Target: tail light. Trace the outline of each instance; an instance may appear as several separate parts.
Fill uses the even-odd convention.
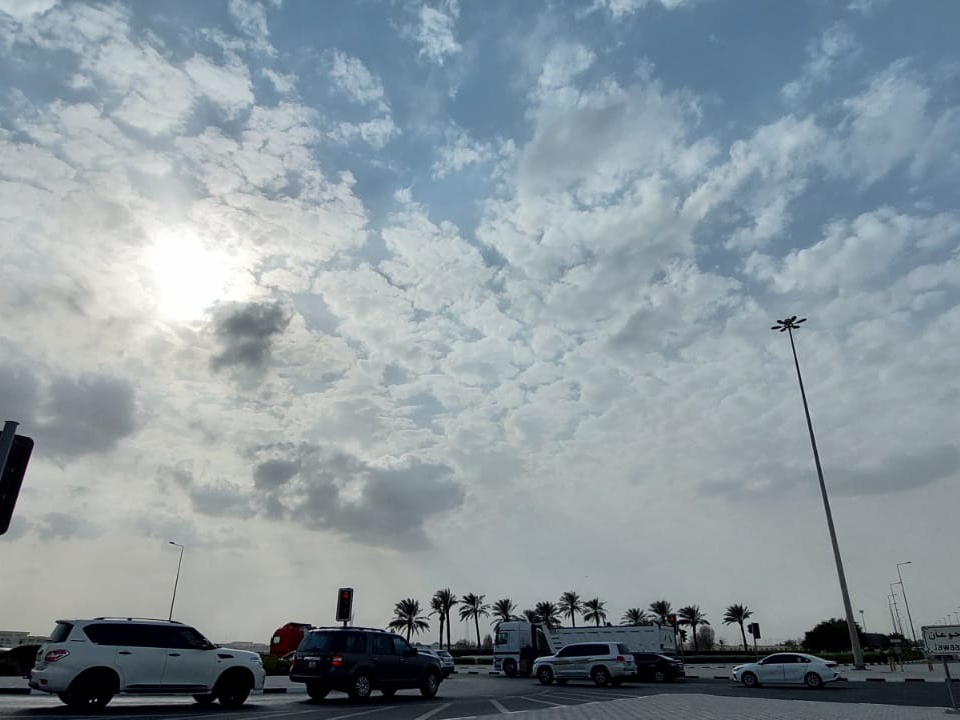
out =
[[[342,655],[334,655],[331,660],[331,666],[336,667],[342,667],[344,664],[344,659]]]
[[[44,657],[44,661],[47,663],[54,663],[68,656],[70,651],[63,649],[49,651]]]
[[[620,655],[619,654],[616,658],[616,661],[619,662],[626,662],[626,658],[624,656]]]

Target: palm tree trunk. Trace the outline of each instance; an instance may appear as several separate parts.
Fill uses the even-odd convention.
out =
[[[595,619],[596,621],[596,626],[599,627],[600,627],[600,618],[598,614]]]
[[[694,648],[695,652],[698,652],[698,643],[696,631],[697,626],[696,622],[691,624],[694,644]]]
[[[739,624],[741,631],[744,647],[744,653],[749,652],[747,642],[745,635],[744,627],[742,619],[741,621],[740,619]]]
[[[444,615],[441,610],[440,617],[440,631],[439,644],[441,650],[443,648],[444,628]]]
[[[571,619],[572,627],[574,628],[576,627],[575,620],[575,612],[571,612],[570,619]]]
[[[449,608],[446,612],[446,617],[447,623],[446,621],[447,639],[447,649],[449,650],[451,646],[450,634],[451,630],[451,621],[449,615]]]
[[[475,624],[477,636],[477,645],[478,651],[482,650],[481,645],[479,627],[479,614],[475,614]]]
[[[411,633],[411,626],[408,624],[406,631],[406,639],[409,644]]]

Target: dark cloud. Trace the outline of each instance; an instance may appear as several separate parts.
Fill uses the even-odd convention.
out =
[[[223,348],[211,361],[211,367],[215,370],[236,366],[258,370],[264,368],[269,359],[274,338],[283,332],[291,318],[291,313],[279,302],[260,303],[253,302],[231,305],[221,310],[214,322],[216,335]]]
[[[269,491],[280,487],[296,475],[299,471],[299,462],[280,459],[271,459],[257,465],[254,471],[254,483],[258,489]]]
[[[167,491],[172,484],[183,489],[189,489],[193,483],[192,463],[189,461],[182,461],[173,466],[165,465],[160,467],[157,472],[157,483],[161,490]]]
[[[85,375],[77,379],[59,378],[52,383],[44,409],[43,417],[38,423],[38,450],[53,457],[70,458],[90,453],[105,452],[113,449],[119,440],[133,433],[136,429],[135,395],[133,386],[125,380],[103,376]]]
[[[100,528],[93,524],[86,521],[76,512],[66,513],[52,512],[44,515],[35,524],[36,531],[41,540],[49,540],[92,539],[98,537],[101,533]]]
[[[25,429],[30,427],[33,423],[39,403],[39,384],[35,375],[27,368],[16,366],[0,366],[0,401],[2,405],[3,416],[0,420],[13,420],[22,424]]]
[[[901,492],[922,487],[943,479],[955,476],[960,472],[960,451],[956,446],[940,445],[911,453],[903,454],[886,458],[882,463],[874,467],[849,469],[839,473],[835,482],[831,482],[831,491],[835,491],[837,495],[856,496]]]
[[[193,507],[196,511],[209,516],[228,516],[245,518],[250,517],[254,514],[250,494],[236,484],[224,482],[212,485],[196,485],[190,489],[190,497]]]

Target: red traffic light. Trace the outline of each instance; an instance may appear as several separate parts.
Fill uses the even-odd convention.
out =
[[[672,627],[676,628],[677,624],[677,616],[674,614],[670,614],[666,617],[668,622]]]

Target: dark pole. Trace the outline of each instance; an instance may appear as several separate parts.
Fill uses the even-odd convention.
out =
[[[833,520],[820,460],[800,369],[792,329],[799,329],[799,324],[804,322],[806,318],[799,320],[795,316],[781,321],[771,329],[788,332],[794,359],[812,448],[830,537],[834,555],[851,644],[855,669],[865,669],[864,659],[858,636]]]
[[[176,546],[180,548],[180,552],[177,571],[175,581],[168,620],[172,620],[172,617],[177,589],[183,554],[184,546],[169,540],[169,544]]]

